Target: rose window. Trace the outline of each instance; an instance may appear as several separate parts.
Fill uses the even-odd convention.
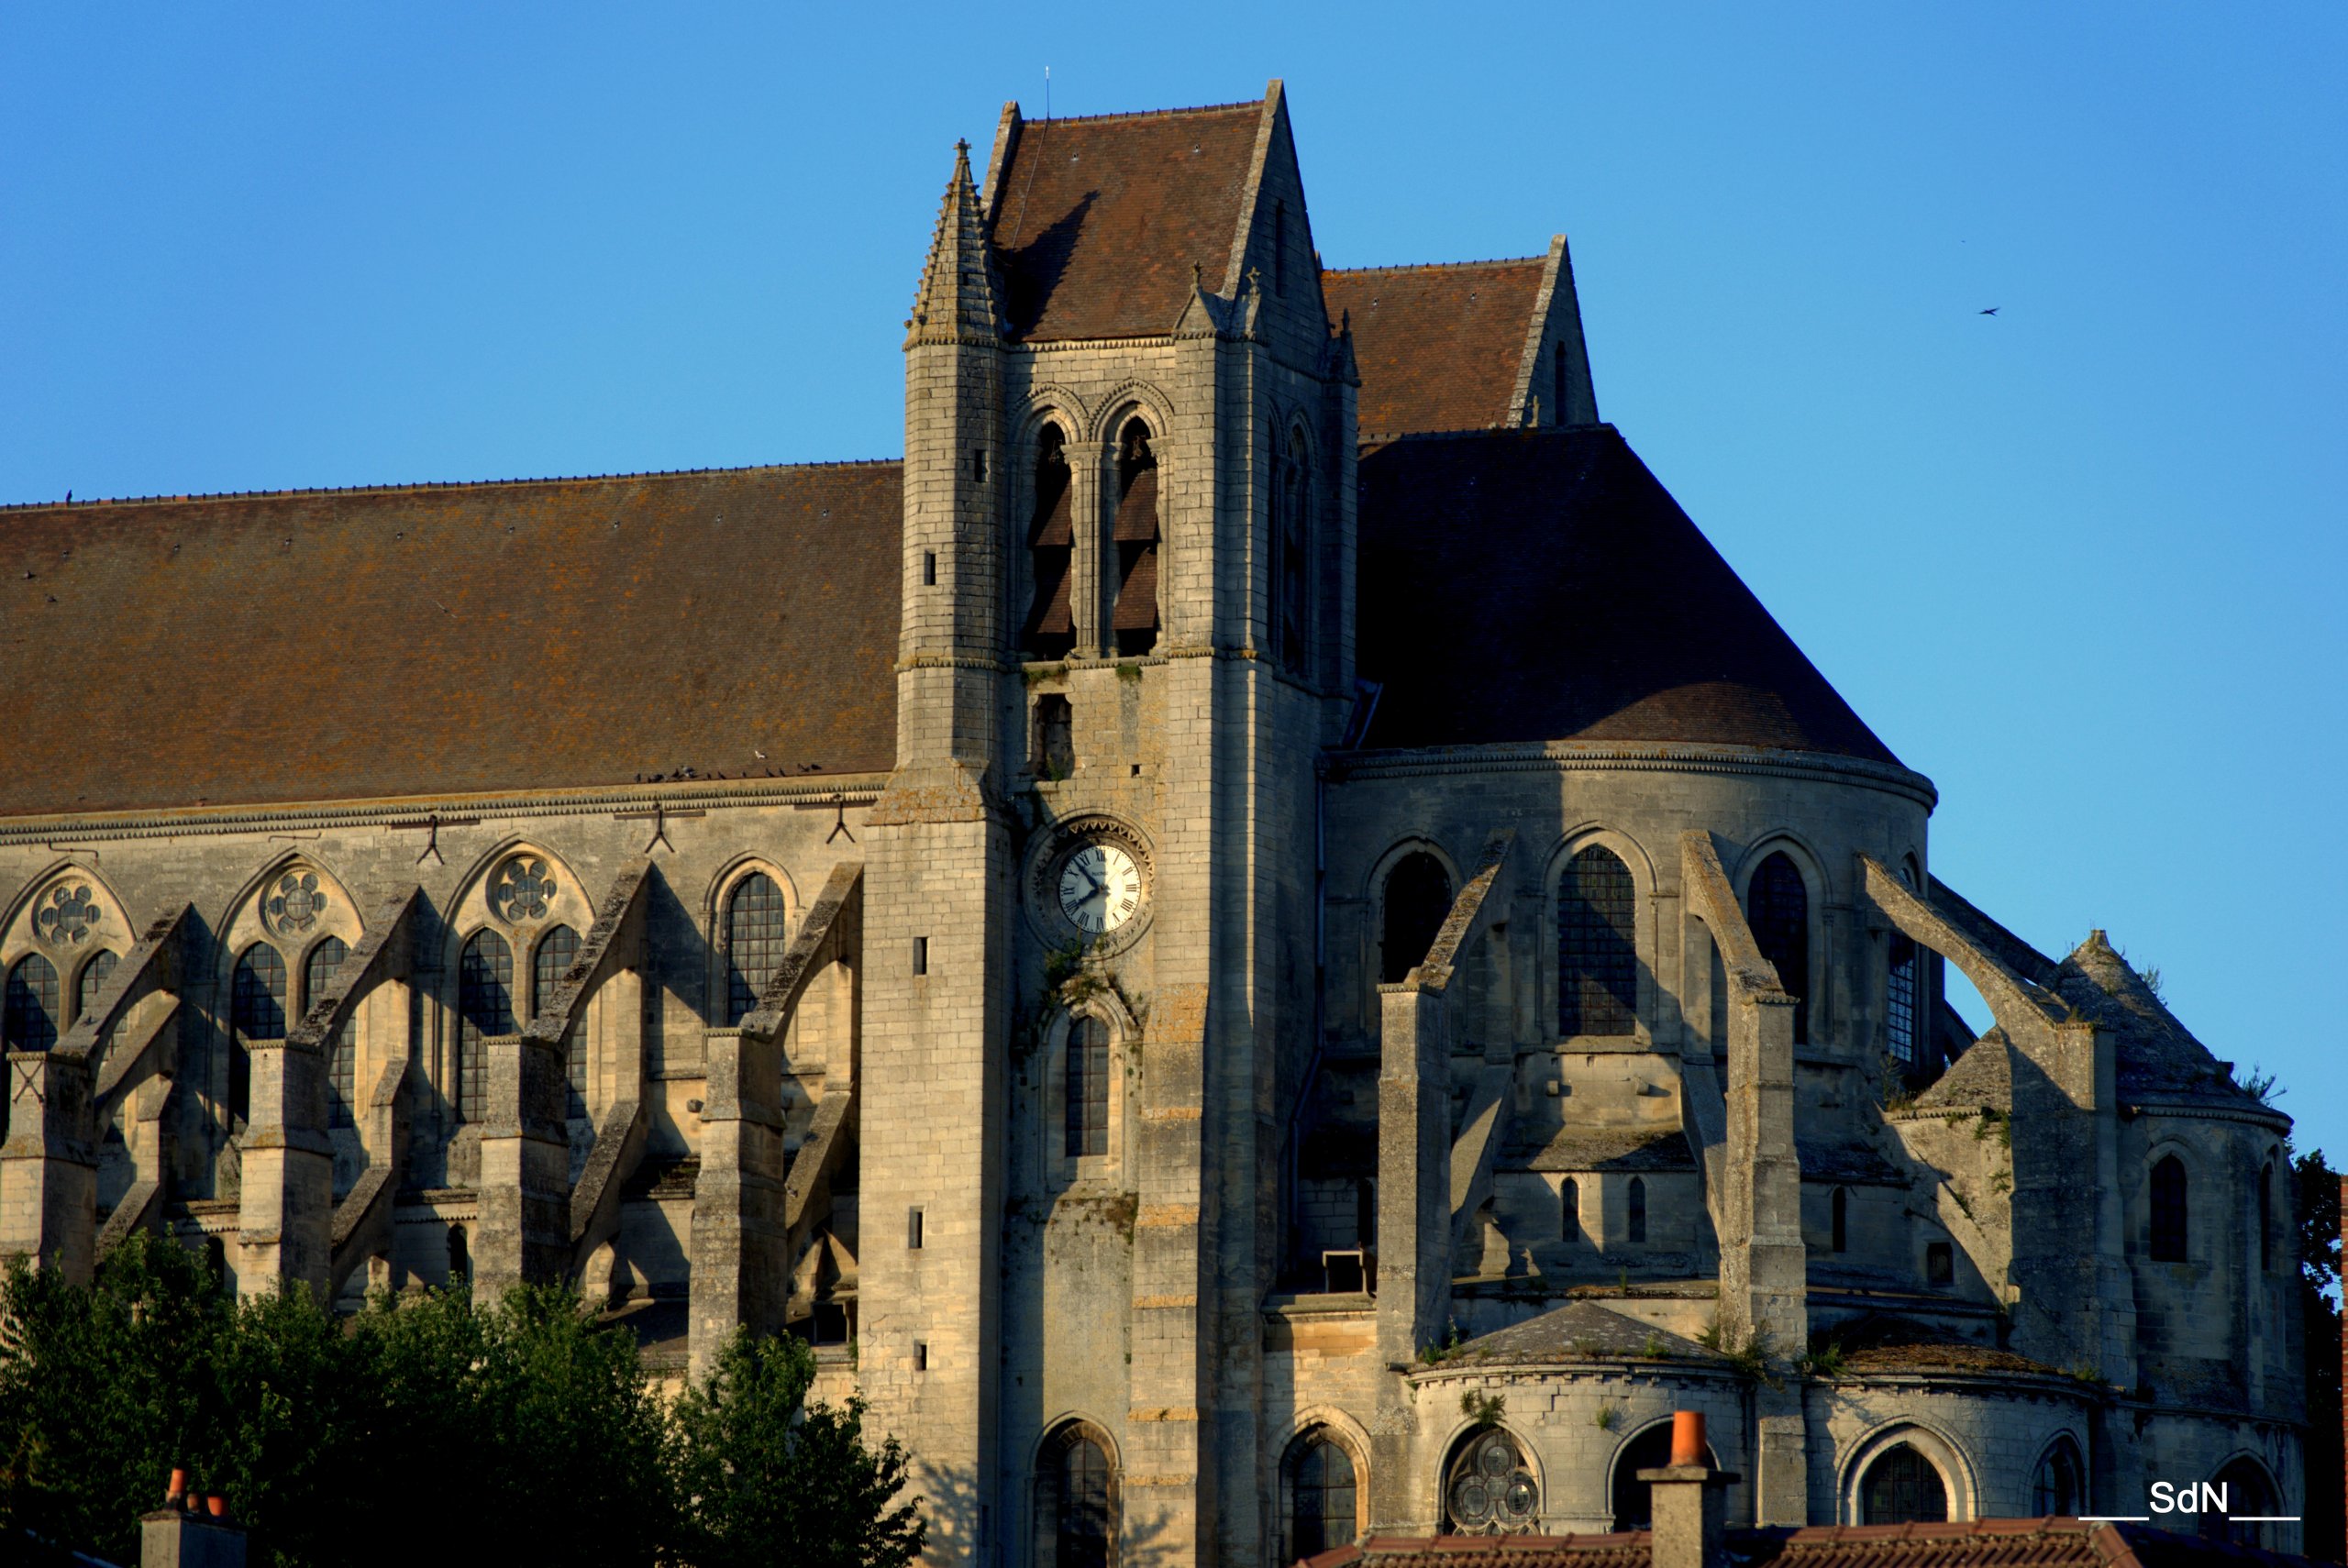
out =
[[[266,911],[272,925],[282,933],[298,934],[312,929],[329,900],[318,888],[318,878],[315,873],[301,872],[283,875],[267,903]]]
[[[1529,1530],[1535,1523],[1539,1509],[1538,1487],[1512,1437],[1495,1430],[1472,1440],[1453,1464],[1445,1495],[1451,1529],[1459,1533],[1500,1533]]]
[[[509,924],[544,920],[557,893],[557,882],[543,860],[524,855],[506,862],[495,877],[489,896],[493,909]]]
[[[54,887],[38,907],[35,921],[36,931],[42,940],[58,946],[71,946],[84,942],[100,919],[100,912],[86,885],[72,884]]]

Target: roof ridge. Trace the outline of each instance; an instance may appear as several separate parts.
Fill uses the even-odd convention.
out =
[[[360,494],[409,494],[449,491],[477,490],[785,471],[807,469],[878,468],[903,465],[903,458],[893,458],[741,465],[591,474],[556,475],[469,480],[419,481],[206,492],[166,493],[62,501],[0,502],[0,513],[56,510]]]
[[[1114,121],[1132,121],[1241,110],[1260,110],[1265,100],[1260,97],[1255,100],[1080,116],[1058,116],[1022,119],[1026,127],[1055,125],[1090,124]]]
[[[1339,268],[1324,266],[1323,276],[1457,271],[1511,266],[1545,266],[1549,258],[1545,255],[1530,257],[1508,257],[1440,262],[1406,263]]]

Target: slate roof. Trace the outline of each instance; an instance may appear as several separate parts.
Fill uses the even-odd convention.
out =
[[[1711,744],[1827,753],[1897,766],[1897,759],[1811,663],[1611,426],[1412,437],[1365,447],[1360,462],[1358,628],[1360,673],[1384,687],[1365,745],[1394,747],[1569,740]]]
[[[1590,1302],[1578,1300],[1525,1320],[1465,1342],[1441,1365],[1454,1367],[1463,1364],[1544,1364],[1600,1357],[1722,1362],[1725,1359],[1686,1338]]]
[[[1723,1544],[1735,1568],[2304,1568],[2312,1560],[2172,1533],[2134,1523],[2116,1524],[2054,1518],[1987,1518],[1950,1523],[1727,1530]],[[1374,1537],[1303,1560],[1314,1568],[1651,1568],[1650,1531],[1567,1536]]]
[[[307,801],[615,784],[691,767],[702,774],[885,772],[894,759],[902,467],[893,461],[487,484],[289,492],[16,508],[0,518],[0,814]]]
[[[1521,418],[1513,398],[1546,260],[1535,258],[1461,264],[1324,271],[1322,287],[1332,324],[1349,317],[1358,373],[1357,427],[1365,437],[1514,426]]]
[[[1501,1169],[1584,1173],[1588,1172],[1693,1171],[1697,1163],[1682,1131],[1676,1128],[1594,1129],[1565,1127],[1545,1135],[1534,1135],[1520,1121],[1500,1159]]]
[[[2266,1109],[2235,1084],[2223,1065],[2168,1010],[2129,963],[2110,945],[2103,931],[2096,930],[2055,968],[2048,984],[2073,1008],[2093,1019],[2115,1036],[2115,1077],[2122,1097],[2189,1098],[2218,1101],[2246,1109]]]
[[[988,183],[998,264],[1006,285],[1010,333],[1028,342],[1161,335],[1171,330],[1191,297],[1193,261],[1200,264],[1207,289],[1224,292],[1265,105],[1260,102],[1131,115],[1024,121],[1002,171],[990,172]]]
[[[2012,1103],[2012,1079],[2010,1041],[2002,1029],[1993,1027],[1955,1060],[1939,1078],[1916,1098],[1916,1106],[1923,1110],[1978,1110],[1984,1107],[2010,1112]]]

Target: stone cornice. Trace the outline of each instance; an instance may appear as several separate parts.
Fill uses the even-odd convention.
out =
[[[672,810],[830,803],[838,796],[847,805],[867,806],[878,798],[886,776],[874,774],[800,775],[790,778],[697,779],[672,783],[561,790],[407,797],[346,801],[201,808],[0,819],[0,848],[41,845],[59,849],[73,847],[68,841],[119,842],[291,831],[363,830],[429,817],[482,816],[533,818],[593,815],[659,806]]]
[[[1625,771],[1689,773],[1809,779],[1872,788],[1910,800],[1930,811],[1937,804],[1937,791],[1928,778],[1903,767],[1828,754],[1665,743],[1533,742],[1327,754],[1332,782],[1504,772]]]

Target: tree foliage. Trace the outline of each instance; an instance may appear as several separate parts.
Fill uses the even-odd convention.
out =
[[[2341,1174],[2330,1167],[2321,1150],[2313,1150],[2293,1161],[2302,1310],[2308,1375],[2308,1435],[2303,1452],[2307,1488],[2302,1549],[2307,1556],[2335,1562],[2348,1558],[2348,1502],[2336,1485],[2342,1472],[2342,1320],[2339,1299],[2342,1279]]]
[[[168,1470],[184,1464],[197,1491],[224,1493],[252,1536],[256,1562],[285,1567],[405,1562],[434,1542],[471,1558],[703,1568],[780,1560],[828,1568],[904,1568],[924,1539],[914,1505],[892,1505],[906,1480],[902,1450],[864,1444],[860,1406],[808,1405],[814,1363],[798,1341],[735,1341],[713,1378],[670,1405],[643,1371],[632,1333],[601,1327],[570,1292],[523,1287],[484,1309],[458,1291],[380,1298],[339,1320],[302,1290],[234,1304],[184,1247],[140,1235],[118,1249],[86,1288],[17,1265],[0,1284],[0,1541],[50,1543],[135,1562],[139,1515],[159,1505]]]

